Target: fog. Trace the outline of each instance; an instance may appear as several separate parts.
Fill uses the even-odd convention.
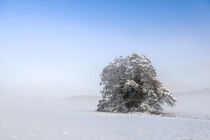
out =
[[[0,140],[7,140],[132,140],[142,139],[147,140],[178,140],[182,139],[199,140],[205,140],[210,139],[210,45],[210,2],[205,0],[193,1],[184,0],[180,1],[158,1],[154,0],[146,1],[117,1],[103,0],[99,1],[91,0],[87,1],[79,0],[74,1],[58,0],[47,0],[43,1],[37,0],[0,0]],[[96,111],[99,99],[101,99],[100,74],[105,67],[116,58],[120,56],[125,57],[134,54],[145,55],[150,59],[160,81],[177,99],[176,106],[172,108],[164,105],[164,114],[154,115],[147,112],[113,113]]]
[[[45,58],[38,58],[41,60],[36,60],[35,56],[31,56],[20,58],[19,54],[18,56],[14,57],[14,53],[10,53],[8,50],[3,53],[7,53],[7,58],[1,59],[0,80],[0,94],[10,94],[34,96],[41,96],[39,95],[48,96],[54,96],[62,95],[60,96],[83,95],[100,95],[100,74],[105,66],[110,62],[116,57],[121,55],[120,51],[111,56],[107,56],[102,52],[98,52],[101,53],[101,57],[98,56],[90,59],[79,55],[80,56],[79,60],[72,58],[74,57],[63,58],[59,58],[59,61],[49,60],[48,57],[53,58],[46,53]],[[167,61],[162,59],[162,54],[151,58],[152,63],[157,71],[158,77],[163,83],[167,87],[172,91],[175,92],[187,91],[199,89],[208,88],[210,87],[209,75],[210,67],[210,61],[207,61],[209,58],[201,59],[202,62],[200,63],[192,61],[191,63],[185,62],[187,65],[183,65],[184,61],[188,61],[188,59],[194,59],[190,58],[176,61],[174,64],[173,59],[175,58],[168,58]],[[62,53],[66,54],[65,50],[61,50],[64,52]],[[171,59],[173,64],[169,64]]]

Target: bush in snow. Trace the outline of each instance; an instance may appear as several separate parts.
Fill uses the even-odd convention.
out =
[[[102,94],[102,98],[99,102],[98,106],[97,111],[112,112],[148,112],[158,114],[163,113],[163,108],[160,106],[165,103],[173,107],[177,99],[171,95],[169,90],[163,86],[159,80],[157,79],[157,75],[155,70],[150,61],[145,55],[139,56],[136,53],[131,56],[125,57],[125,58],[121,57],[117,58],[107,66],[103,70],[101,77],[101,83],[100,83],[103,87]]]

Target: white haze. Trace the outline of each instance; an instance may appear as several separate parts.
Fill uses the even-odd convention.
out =
[[[175,108],[169,108],[166,106],[166,113],[164,117],[155,115],[151,115],[144,113],[110,113],[96,112],[96,106],[100,97],[96,96],[92,96],[54,97],[47,96],[45,97],[40,96],[34,97],[11,95],[0,95],[0,139],[5,140],[47,140],[45,139],[55,140],[114,140],[118,139],[123,140],[136,140],[140,139],[149,140],[153,140],[157,139],[166,140],[170,139],[173,140],[187,139],[194,140],[206,140],[210,138],[210,89],[205,89],[201,90],[174,94],[179,99]]]

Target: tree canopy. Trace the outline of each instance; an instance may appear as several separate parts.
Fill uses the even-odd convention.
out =
[[[116,59],[103,69],[103,71],[101,74],[101,83],[100,83],[103,87],[102,94],[102,98],[99,102],[97,110],[107,112],[148,112],[158,114],[163,113],[163,109],[161,105],[166,103],[170,106],[174,106],[175,102],[176,102],[176,98],[172,96],[169,90],[163,86],[159,80],[157,79],[157,75],[155,70],[150,61],[145,55],[140,56],[136,54],[131,55],[133,56],[128,56],[124,58],[122,56]]]

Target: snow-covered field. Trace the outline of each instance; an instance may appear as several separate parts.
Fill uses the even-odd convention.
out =
[[[206,140],[210,139],[210,89],[176,94],[178,99],[177,106],[173,108],[166,108],[167,113],[165,117],[139,113],[132,113],[128,114],[118,113],[109,113],[95,112],[99,97],[93,96],[61,97],[57,98],[49,97],[29,97],[23,96],[1,95],[0,98],[0,140],[47,140],[45,139],[54,140],[141,140],[169,140]]]

